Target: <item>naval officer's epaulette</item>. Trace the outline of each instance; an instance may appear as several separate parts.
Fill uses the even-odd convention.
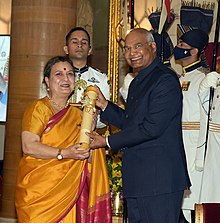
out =
[[[211,71],[210,70],[202,66],[198,68],[198,70],[206,75],[207,74]]]
[[[105,75],[108,75],[97,68],[92,66],[90,66],[90,67],[99,72]]]
[[[104,73],[102,71],[95,67],[91,66],[90,67],[97,71],[101,73]]]

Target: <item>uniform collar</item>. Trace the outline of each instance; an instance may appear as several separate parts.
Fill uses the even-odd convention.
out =
[[[78,75],[83,73],[87,71],[88,71],[89,67],[88,65],[83,66],[85,67],[79,68],[74,67],[74,72]]]
[[[194,70],[202,66],[201,63],[201,59],[198,60],[184,67],[183,68],[183,72],[182,76],[186,75],[184,74],[186,73]]]

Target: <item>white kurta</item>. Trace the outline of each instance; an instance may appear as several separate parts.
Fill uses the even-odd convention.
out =
[[[183,91],[183,113],[182,118],[183,134],[183,138],[186,155],[187,161],[187,165],[190,178],[192,185],[189,190],[185,190],[185,195],[183,201],[182,209],[194,210],[194,204],[198,203],[201,183],[202,173],[201,171],[197,171],[195,167],[195,162],[197,150],[198,148],[203,149],[203,145],[205,140],[205,134],[202,134],[204,131],[200,124],[201,119],[200,114],[202,108],[198,95],[199,85],[202,80],[206,75],[198,69],[185,73],[185,75],[180,77],[180,80]]]
[[[92,85],[92,86],[96,85],[99,87],[106,99],[110,99],[110,88],[108,78],[106,74],[92,67],[88,66],[88,69],[85,69],[85,71],[79,72],[76,71],[75,73],[76,77],[76,84],[74,93],[73,98],[73,102],[80,102],[83,96],[84,90],[85,90],[87,86]],[[102,128],[106,126],[105,124],[101,122],[99,117],[98,116],[97,126],[95,127],[100,128]]]
[[[220,168],[220,85],[215,90],[211,109],[209,129],[208,140],[206,156],[204,166],[201,194],[200,201],[202,203],[208,203],[215,202],[220,203],[220,176],[219,172]],[[205,110],[206,115],[208,110],[208,105],[209,95],[210,89],[208,88],[206,92],[202,92],[200,96],[202,102]]]

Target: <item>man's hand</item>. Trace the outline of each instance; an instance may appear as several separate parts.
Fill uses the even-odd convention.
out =
[[[220,78],[220,74],[214,71],[209,73],[208,73],[205,78],[201,81],[200,85],[199,90],[200,93],[210,88],[211,87],[216,88],[217,86],[217,84]]]
[[[105,137],[95,134],[91,133],[86,133],[86,136],[87,134],[90,138],[90,146],[89,144],[90,149],[102,148],[106,147],[107,144],[106,141]]]
[[[100,108],[102,111],[105,110],[106,106],[107,108],[108,102],[102,93],[99,87],[95,85],[94,87],[97,89],[98,96],[96,102],[96,106]]]

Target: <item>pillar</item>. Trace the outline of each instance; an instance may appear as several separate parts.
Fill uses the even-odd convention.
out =
[[[69,29],[76,25],[76,4],[77,0],[13,0],[12,5],[11,34],[11,43],[9,81],[8,109],[7,114],[6,133],[3,174],[3,195],[0,213],[0,217],[5,218],[16,219],[16,213],[14,204],[15,196],[15,191],[16,177],[18,164],[22,154],[20,134],[21,136],[21,120],[26,106],[35,99],[39,97],[43,68],[48,59],[57,55],[63,55],[63,46],[65,42],[65,36]]]

